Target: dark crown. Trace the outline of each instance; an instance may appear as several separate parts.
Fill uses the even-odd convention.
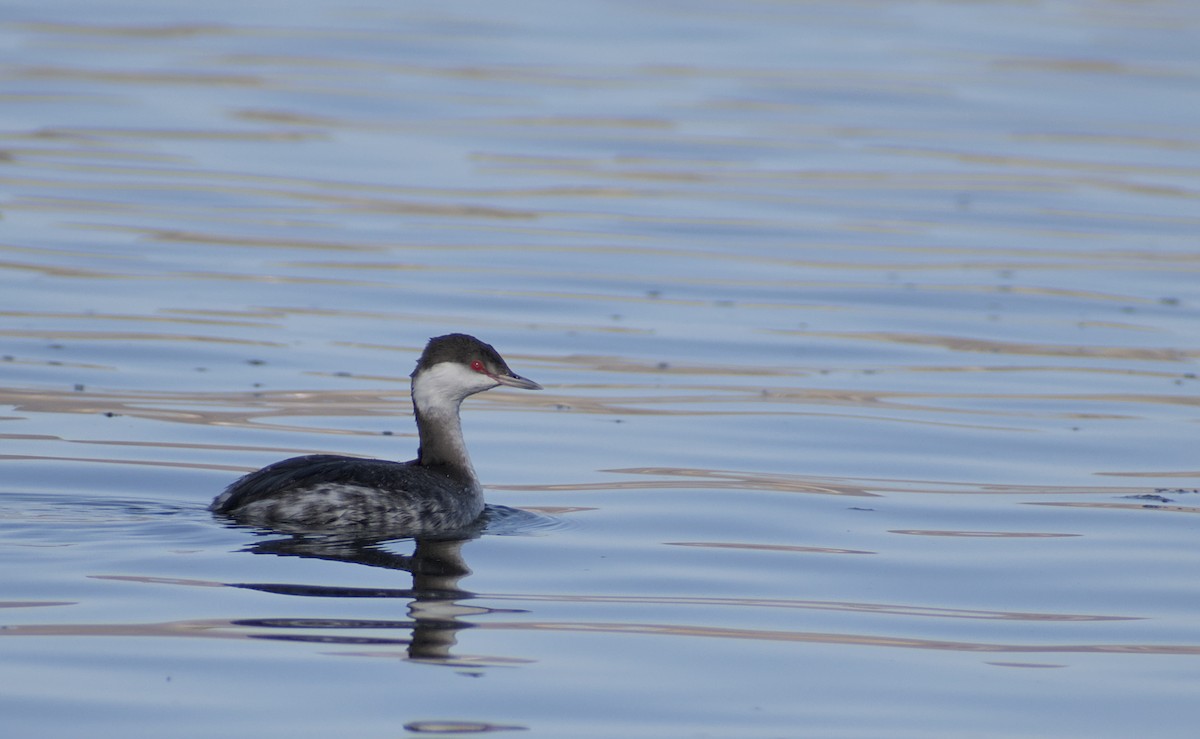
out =
[[[468,366],[475,360],[482,361],[489,372],[495,374],[512,375],[505,361],[492,346],[466,334],[455,333],[431,338],[418,361],[413,375],[440,363],[447,362],[458,363]]]

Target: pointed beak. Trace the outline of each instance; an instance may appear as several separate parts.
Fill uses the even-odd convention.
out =
[[[531,380],[519,376],[515,375],[492,375],[493,378],[502,385],[520,389],[533,390],[539,390],[543,389],[541,385]]]

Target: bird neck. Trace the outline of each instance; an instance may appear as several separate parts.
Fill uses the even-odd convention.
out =
[[[465,396],[448,386],[445,378],[435,369],[412,378],[412,398],[419,437],[418,464],[425,466],[439,466],[449,468],[453,473],[465,477],[474,485],[479,485],[463,437],[459,412],[461,403]]]

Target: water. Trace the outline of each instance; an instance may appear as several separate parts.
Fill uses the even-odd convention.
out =
[[[1194,47],[1200,12],[1188,3],[575,3],[147,3],[94,3],[10,4],[0,29],[0,406],[1,727],[5,736],[463,736],[481,732],[548,737],[1033,736],[1190,736],[1198,714],[1197,488],[1200,112]],[[415,449],[406,378],[427,336],[465,330],[495,344],[516,371],[546,385],[542,393],[491,392],[467,401],[463,425],[495,511],[486,531],[467,542],[293,540],[218,524],[203,506],[238,474],[295,453],[335,452],[408,459]]]

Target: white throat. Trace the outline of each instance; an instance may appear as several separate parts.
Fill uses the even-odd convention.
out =
[[[462,434],[459,410],[462,401],[470,395],[495,387],[499,384],[491,378],[459,364],[446,362],[435,365],[420,372],[412,381],[412,396],[421,441],[420,460],[422,464],[444,464],[458,467],[474,479],[475,475]]]

